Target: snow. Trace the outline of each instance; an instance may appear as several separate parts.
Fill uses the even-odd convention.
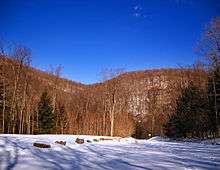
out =
[[[135,169],[139,170],[144,169],[179,169],[177,170],[186,169],[220,169],[220,146],[217,142],[214,146],[212,141],[200,142],[201,143],[190,141],[177,141],[155,137],[148,140],[137,140],[133,138],[122,138],[116,137],[111,140],[106,140],[97,142],[93,142],[93,139],[110,138],[110,137],[91,136],[59,135],[10,135],[2,134],[0,137],[0,170],[6,170],[13,169],[18,170],[29,169],[33,170],[38,169],[54,170],[71,169],[104,169],[109,170],[114,169],[131,170]],[[37,148],[33,146],[33,142],[41,142],[52,145],[51,148]],[[75,141],[76,137],[83,139],[92,141],[92,143],[76,144]],[[67,142],[66,146],[55,144],[54,141],[65,141]]]

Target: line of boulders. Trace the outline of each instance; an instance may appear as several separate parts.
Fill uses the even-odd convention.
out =
[[[32,144],[34,145],[33,146],[40,148],[51,148],[51,146],[52,145],[41,142],[36,142]],[[111,140],[113,139],[108,139],[100,138],[99,140],[97,139],[93,139],[93,141],[89,140],[86,140],[87,143],[97,142],[105,140]],[[80,138],[76,138],[75,143],[80,144],[84,144],[85,142],[85,140]],[[63,145],[65,146],[66,145],[66,141],[56,141],[53,143]]]

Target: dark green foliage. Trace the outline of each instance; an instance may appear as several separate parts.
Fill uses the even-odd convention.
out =
[[[209,117],[210,117],[212,123],[211,124],[211,130],[215,130],[219,127],[220,123],[220,69],[218,65],[218,67],[216,67],[214,71],[213,71],[209,77],[208,84],[209,101],[210,111]]]
[[[204,91],[200,90],[195,86],[191,83],[188,87],[182,90],[182,94],[181,95],[177,100],[176,114],[170,117],[170,119],[168,123],[164,126],[165,134],[165,136],[178,138],[179,137],[186,137],[188,133],[189,134],[191,134],[193,138],[194,137],[201,137],[203,133],[207,129],[209,120],[208,115],[209,110],[208,109],[208,99],[206,94]]]
[[[54,125],[54,118],[53,109],[51,105],[51,102],[50,97],[49,97],[47,92],[45,90],[42,95],[40,101],[38,105],[38,125],[39,133],[44,134],[52,133],[52,129]]]

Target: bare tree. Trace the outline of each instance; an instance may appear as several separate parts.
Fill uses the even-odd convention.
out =
[[[203,54],[201,55],[204,55],[208,62],[207,64],[208,66],[209,74],[209,78],[212,83],[213,90],[214,106],[215,115],[216,125],[219,126],[218,124],[219,114],[220,104],[219,97],[220,93],[219,89],[220,83],[220,38],[220,18],[218,17],[216,18],[215,18],[207,25],[201,40],[198,47],[199,52]]]
[[[116,109],[115,111],[116,104],[118,100],[119,85],[119,81],[115,77],[121,74],[122,74],[124,69],[106,69],[101,72],[101,73],[103,80],[108,80],[110,81],[107,81],[105,86],[106,92],[106,94],[105,92],[107,98],[106,103],[107,101],[107,107],[110,117],[110,135],[113,136],[114,136],[114,132],[115,114]],[[110,80],[111,78],[113,80]]]
[[[21,128],[23,120],[23,113],[25,106],[26,100],[27,86],[26,71],[27,71],[25,68],[29,67],[31,62],[31,51],[27,48],[21,45],[15,45],[11,57],[13,61],[11,64],[11,65],[13,72],[13,89],[11,102],[11,106],[10,115],[12,115],[12,133],[15,133],[15,129],[17,121],[17,116],[15,115],[19,113],[17,112],[20,112],[19,116],[20,124],[19,132],[21,132]],[[19,94],[19,88],[23,87],[21,86],[22,80],[22,78],[26,79],[25,80],[25,85],[23,86],[26,89],[23,89],[23,97],[22,94]],[[18,109],[18,107],[21,107],[20,111],[15,109]],[[21,97],[21,100],[18,98]],[[20,105],[18,104],[21,103]]]

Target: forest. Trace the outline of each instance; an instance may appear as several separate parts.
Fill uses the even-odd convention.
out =
[[[51,67],[46,71],[42,71],[36,68],[32,67],[31,62],[32,58],[31,49],[19,44],[13,44],[8,49],[8,45],[2,41],[0,47],[0,133],[25,134],[78,134],[127,137],[132,136],[138,138],[146,138],[158,135],[177,138],[182,137],[200,137],[198,138],[216,137],[220,135],[220,44],[220,18],[214,18],[206,27],[198,46],[197,51],[204,60],[196,61],[194,65],[175,68],[166,68],[141,71],[125,72],[119,69],[107,69],[102,73],[103,81],[95,84],[86,85],[62,78],[61,74],[63,68],[59,66],[55,68]]]

